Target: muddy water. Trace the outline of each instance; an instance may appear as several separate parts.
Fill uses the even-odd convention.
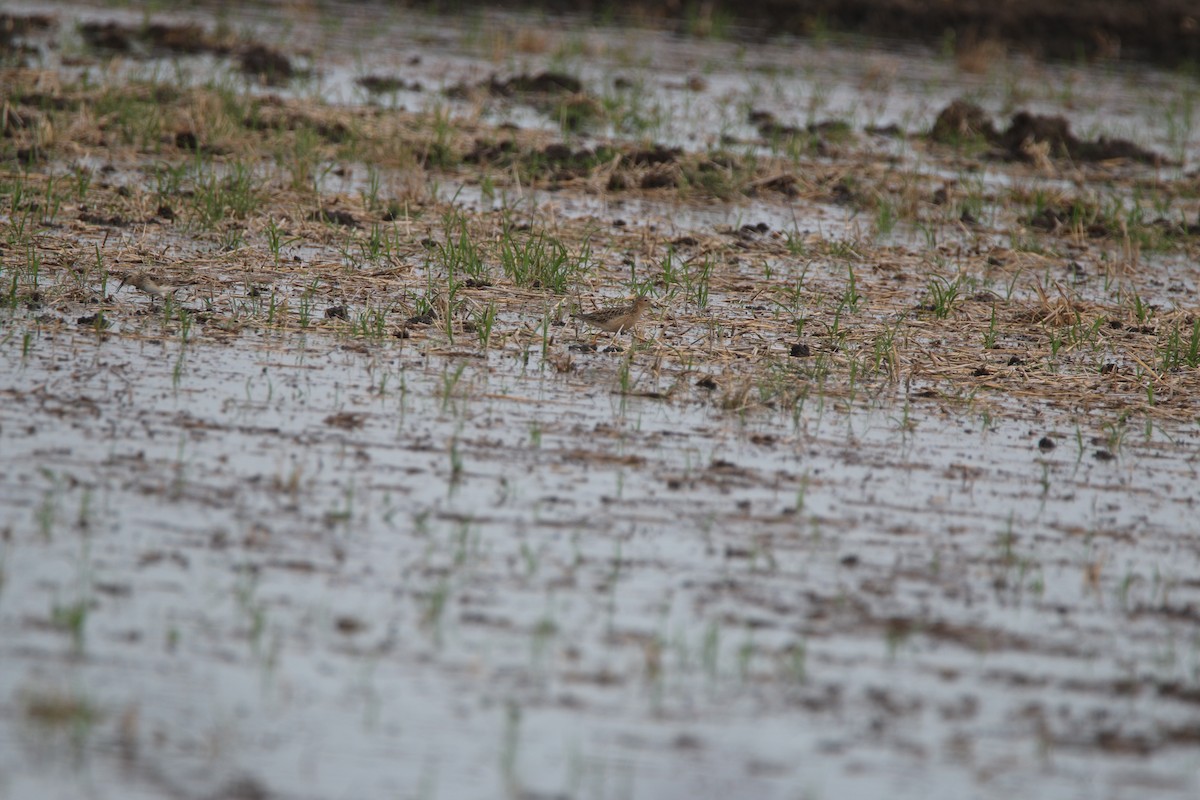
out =
[[[511,791],[573,796],[879,796],[999,796],[1018,791],[1044,796],[1133,795],[1150,783],[1161,796],[1189,796],[1196,788],[1194,737],[1200,645],[1191,616],[1200,598],[1194,536],[1195,432],[1129,437],[1110,461],[1050,415],[982,423],[900,400],[878,411],[806,407],[793,418],[739,419],[705,404],[620,397],[613,354],[592,355],[579,376],[562,377],[509,351],[472,359],[441,358],[388,342],[364,348],[319,336],[181,344],[59,332],[4,346],[4,549],[3,790],[9,797],[103,795],[116,786],[131,796],[234,796],[249,785],[284,798],[379,795],[487,797]],[[46,698],[73,699],[91,710],[86,719],[56,727],[28,710]]]
[[[197,324],[186,341],[145,294],[110,286],[113,328],[103,335],[73,321],[90,309],[0,310],[0,797],[781,797],[1193,797],[1200,792],[1200,542],[1194,532],[1198,428],[1172,421],[1145,425],[1015,399],[986,405],[938,400],[915,380],[851,401],[814,392],[795,409],[729,408],[730,386],[699,386],[700,373],[664,370],[655,353],[570,350],[588,336],[562,325],[543,347],[513,334],[485,352],[470,338],[358,339],[330,322],[305,335]],[[1004,74],[965,79],[935,57],[805,46],[742,53],[771,107],[879,122],[916,120],[962,92],[1013,91]],[[293,18],[284,32],[261,16],[238,19],[249,30],[326,44],[320,78],[355,102],[353,42],[401,41],[383,67],[422,55],[416,78],[430,87],[397,101],[435,104],[432,87],[486,79],[495,67],[479,28],[394,13],[378,40],[361,39],[366,21]],[[737,61],[738,47],[619,32],[635,55],[607,45],[634,78],[663,75],[650,96],[673,109],[659,139],[698,146],[732,107],[732,135],[747,136],[737,80],[720,66]],[[841,208],[761,203],[697,206],[545,193],[528,196],[529,216],[617,218],[697,234],[750,222],[836,235],[855,223]],[[1045,67],[1046,75],[1070,77],[1081,113],[1125,120],[1166,150],[1171,136],[1120,74]],[[854,111],[865,66],[905,87]],[[1149,282],[1195,269],[1176,254],[1131,279]],[[586,63],[588,33],[563,59],[584,77],[608,74]],[[550,52],[519,56],[503,67],[554,66]],[[505,311],[501,327],[531,330],[541,319]],[[485,206],[482,191],[458,184],[450,196]],[[919,160],[906,143],[879,142],[880,151]],[[664,338],[681,335],[665,313],[651,323]],[[696,71],[709,77],[702,91],[678,89]],[[1178,91],[1174,78],[1151,73],[1156,84]]]

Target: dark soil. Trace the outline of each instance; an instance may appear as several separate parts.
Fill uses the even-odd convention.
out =
[[[1032,162],[1031,146],[1044,145],[1047,157],[1066,158],[1083,162],[1094,162],[1121,159],[1154,165],[1163,165],[1169,163],[1163,156],[1124,139],[1103,137],[1090,141],[1081,140],[1072,134],[1068,120],[1060,115],[1040,115],[1021,110],[1014,114],[1008,128],[1000,133],[984,110],[975,104],[960,99],[953,102],[940,112],[930,133],[930,138],[941,143],[960,144],[974,140],[1001,147],[1005,158]]]
[[[218,55],[225,55],[231,51],[231,42],[209,34],[203,26],[195,24],[176,25],[155,23],[139,26],[127,26],[117,22],[82,22],[79,27],[80,34],[89,45],[98,50],[126,54],[146,58],[174,54],[187,54],[192,55],[206,52]]]
[[[1086,4],[1060,0],[1008,0],[1004,2],[965,0],[932,3],[921,0],[714,0],[705,3],[640,1],[622,5],[624,14],[635,19],[665,21],[686,32],[699,35],[727,33],[728,23],[747,27],[751,33],[813,35],[840,32],[916,40],[932,44],[951,43],[957,49],[969,48],[993,40],[1044,57],[1065,59],[1114,57],[1180,65],[1200,59],[1200,7],[1192,0],[1095,0]],[[613,4],[596,0],[537,0],[530,2],[507,1],[486,6],[533,7],[572,12],[589,11],[598,16],[611,16]]]

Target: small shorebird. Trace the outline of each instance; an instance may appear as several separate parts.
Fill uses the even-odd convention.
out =
[[[128,284],[155,298],[162,299],[173,295],[182,287],[174,286],[164,286],[159,284],[148,274],[144,272],[137,272],[124,277],[121,281],[118,290]]]
[[[636,298],[632,303],[602,309],[594,312],[573,314],[575,318],[602,331],[617,334],[623,331],[632,331],[642,313],[652,305],[651,300],[645,296]]]

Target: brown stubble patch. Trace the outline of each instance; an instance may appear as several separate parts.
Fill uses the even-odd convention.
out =
[[[83,275],[97,252],[115,276],[150,269],[156,279],[233,305],[246,286],[312,286],[317,296],[354,303],[387,297],[389,310],[406,314],[429,285],[430,244],[445,241],[442,219],[453,207],[430,194],[432,182],[489,183],[516,192],[548,187],[569,195],[632,198],[683,208],[739,197],[770,203],[849,206],[867,218],[890,205],[901,220],[928,224],[946,216],[964,188],[936,195],[937,182],[918,172],[856,156],[853,146],[835,161],[805,163],[782,157],[748,158],[615,143],[605,149],[564,146],[551,132],[492,127],[475,118],[372,108],[340,108],[307,101],[142,85],[103,90],[64,86],[51,73],[12,69],[3,80],[18,112],[38,123],[8,131],[6,153],[37,146],[46,159],[22,173],[30,196],[44,194],[55,181],[52,167],[86,156],[103,158],[116,172],[99,171],[82,198],[67,197],[58,212],[61,227],[38,232],[44,270]],[[630,280],[629,258],[666,309],[650,323],[657,333],[638,347],[681,372],[717,375],[725,385],[767,387],[738,401],[778,406],[813,391],[844,397],[917,390],[968,403],[1012,400],[1183,420],[1196,416],[1197,371],[1163,355],[1173,335],[1188,349],[1194,318],[1187,309],[1157,310],[1148,321],[1135,319],[1129,303],[1085,298],[1062,280],[1045,280],[1059,259],[983,243],[917,248],[858,237],[852,242],[779,231],[709,230],[681,245],[666,212],[660,226],[611,226],[605,220],[558,217],[533,221],[576,253],[589,246],[595,255],[590,270],[577,276],[571,296],[614,296]],[[489,285],[459,286],[462,312],[494,303],[502,315],[499,338],[528,336],[537,319],[572,299],[508,283],[495,267],[496,252],[515,221],[512,212],[457,210],[492,265]],[[174,197],[159,197],[149,177],[165,167],[185,168],[198,152],[219,172],[240,161],[255,172],[252,207],[202,228],[185,187]],[[327,167],[362,176],[368,165],[389,175],[379,196],[314,190],[313,172]],[[1136,265],[1137,246],[1112,223],[1093,230],[1074,224],[1038,235],[1063,237],[1075,249],[1105,245],[1127,252],[1126,268]],[[368,268],[348,268],[336,251],[369,235],[374,227],[395,233],[395,250]],[[708,303],[699,307],[682,285],[660,274],[669,252],[690,268],[710,260]],[[1023,228],[1020,209],[1033,199],[1019,190],[982,200],[995,210],[998,231]],[[122,107],[153,108],[161,115],[153,136],[123,127]],[[930,311],[929,287],[934,280],[963,283],[945,315]],[[265,241],[271,228],[312,252],[276,262]],[[240,233],[231,252],[196,253],[195,245]],[[927,156],[955,163],[963,158],[957,150],[930,146]],[[346,321],[335,317],[309,323],[337,331]],[[408,336],[440,336],[434,327],[407,330]],[[287,315],[269,324],[289,329],[296,321]],[[1073,198],[1049,198],[1052,207],[1068,207]],[[124,300],[100,299],[120,313]],[[848,298],[851,274],[860,300]],[[760,265],[776,264],[769,279]],[[116,180],[140,172],[143,180]]]

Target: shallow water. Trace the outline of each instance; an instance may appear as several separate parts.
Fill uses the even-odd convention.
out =
[[[613,396],[613,356],[595,355],[579,377],[520,367],[515,352],[469,361],[448,396],[446,378],[462,364],[387,342],[363,348],[319,335],[188,344],[166,343],[66,334],[37,339],[25,360],[12,340],[5,348],[5,541],[3,730],[7,797],[105,792],[208,794],[247,779],[279,796],[346,796],[395,792],[478,798],[512,790],[604,796],[677,796],[749,791],[765,796],[872,794],[950,797],[965,791],[1079,797],[1102,786],[1119,797],[1152,776],[1163,797],[1195,791],[1194,701],[1179,701],[1200,678],[1200,643],[1190,616],[1200,589],[1192,578],[1200,551],[1189,528],[1195,432],[1126,440],[1114,461],[1100,462],[1050,415],[995,420],[990,427],[916,403],[906,430],[893,402],[876,411],[807,407],[794,419],[737,419],[703,404]],[[64,732],[22,715],[22,698],[47,694],[82,698],[99,712],[94,722]],[[77,637],[63,627],[61,608],[84,607]],[[1044,454],[1036,441],[1048,432],[1060,445]],[[1107,753],[1110,739],[1138,756]]]

